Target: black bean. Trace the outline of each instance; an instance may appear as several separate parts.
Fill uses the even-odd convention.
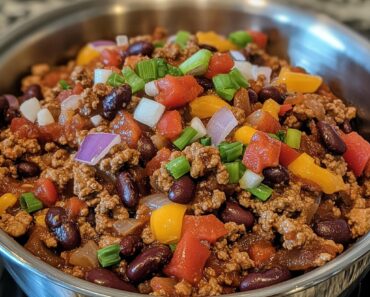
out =
[[[7,124],[6,115],[8,111],[9,107],[9,103],[5,97],[4,96],[0,96],[0,127],[5,126]]]
[[[150,137],[149,137],[144,134],[143,133],[138,142],[138,150],[140,153],[140,159],[145,162],[149,161],[150,160],[154,157],[157,151],[157,150]]]
[[[150,277],[154,273],[160,270],[164,265],[168,263],[172,255],[172,253],[169,247],[164,245],[157,245],[159,246],[154,246],[147,249],[140,254],[128,265],[127,270],[127,275],[130,280],[134,282],[139,282]]]
[[[199,44],[199,48],[204,49],[206,49],[212,52],[217,52],[217,48],[216,48],[213,46],[205,44]]]
[[[188,176],[184,176],[176,180],[175,180],[169,191],[168,196],[168,198],[172,201],[176,203],[185,204],[189,203],[193,198],[195,187],[195,185],[192,179]]]
[[[201,77],[197,76],[198,77],[195,77],[199,85],[203,87],[204,91],[205,91],[209,90],[213,88],[213,84],[212,80],[209,79],[205,77]]]
[[[46,215],[45,220],[46,225],[51,229],[53,229],[59,227],[66,221],[67,217],[67,215],[65,209],[61,207],[50,207]]]
[[[120,249],[121,247],[120,253],[124,256],[129,257],[134,255],[140,251],[143,247],[143,243],[140,236],[135,234],[129,234],[122,239],[120,243]]]
[[[254,272],[250,273],[245,277],[242,280],[240,284],[240,291],[247,291],[265,287],[282,282],[291,278],[290,271],[285,268],[273,268],[263,272]]]
[[[347,134],[353,131],[353,130],[350,120],[346,119],[345,119],[342,125],[342,127],[343,131]]]
[[[268,99],[272,99],[276,101],[277,103],[281,104],[284,102],[285,98],[277,88],[273,86],[267,86],[269,87],[264,87],[259,93],[258,95],[259,101],[263,103],[264,102]]]
[[[327,149],[332,153],[341,155],[345,153],[346,149],[346,145],[335,130],[331,125],[327,123],[322,121],[318,121],[317,126],[316,124],[321,139]]]
[[[44,98],[43,94],[42,93],[40,85],[36,84],[31,84],[33,85],[28,86],[24,93],[19,99],[20,103],[22,103],[27,100],[34,97],[38,99],[39,100],[43,100]]]
[[[103,115],[106,119],[111,120],[113,120],[117,113],[123,106],[128,104],[131,100],[132,92],[131,93],[131,88],[129,85],[125,84],[124,85],[114,88],[109,94],[105,96],[102,102],[103,108]]]
[[[315,232],[320,236],[326,239],[329,239],[335,241],[336,243],[340,243],[344,244],[350,242],[352,238],[351,232],[349,227],[347,223],[344,219],[335,219],[331,220],[328,220],[317,222],[314,227]]]
[[[279,165],[275,167],[268,167],[264,169],[263,168],[264,183],[265,183],[271,186],[282,183],[288,183],[290,178],[289,179],[289,174],[287,169],[280,165]]]
[[[75,222],[65,222],[60,226],[58,227],[53,229],[53,232],[56,237],[58,242],[64,251],[65,250],[70,250],[76,248],[80,245],[81,241],[81,237],[79,229]]]
[[[130,45],[127,50],[127,54],[130,56],[132,55],[136,55],[151,56],[154,50],[154,47],[152,43],[144,41],[139,41]]]
[[[138,203],[138,193],[137,188],[131,176],[128,172],[124,171],[124,172],[119,173],[116,184],[117,190],[122,202],[126,207],[131,208],[135,207]]]
[[[225,207],[222,211],[220,216],[222,221],[226,223],[229,222],[234,222],[238,224],[244,224],[246,228],[251,228],[254,224],[254,218],[253,214],[249,211],[243,208],[238,204],[237,203],[228,201],[225,206]]]
[[[248,93],[250,104],[254,104],[258,102],[258,96],[257,94],[253,89],[249,88],[248,91]]]
[[[25,178],[30,177],[34,177],[39,175],[40,173],[40,169],[38,165],[33,162],[22,162],[18,164],[17,165],[17,172],[19,176]]]
[[[137,292],[138,290],[131,284],[120,279],[116,274],[109,270],[100,268],[95,268],[85,273],[85,279],[90,282],[103,286],[117,289],[132,292]]]

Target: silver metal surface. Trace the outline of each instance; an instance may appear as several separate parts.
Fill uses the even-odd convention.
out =
[[[55,63],[66,57],[71,57],[84,42],[96,39],[111,38],[120,33],[134,35],[149,32],[157,25],[165,26],[173,32],[181,28],[193,31],[200,30],[213,30],[225,33],[242,28],[251,28],[262,29],[269,33],[271,41],[270,52],[281,57],[289,57],[292,64],[302,66],[311,72],[321,74],[338,95],[359,109],[359,129],[368,139],[370,135],[370,44],[359,36],[325,16],[308,14],[302,11],[264,1],[249,0],[189,0],[185,1],[147,0],[103,1],[91,0],[81,3],[73,4],[19,25],[0,39],[0,93],[11,91],[16,89],[18,79],[27,72],[32,64],[39,62]],[[0,252],[6,267],[26,293],[33,297],[110,296],[142,296],[95,285],[67,275],[35,258],[0,230]],[[370,262],[370,233],[340,256],[322,267],[283,283],[247,293],[239,293],[232,296],[337,296],[368,269]]]

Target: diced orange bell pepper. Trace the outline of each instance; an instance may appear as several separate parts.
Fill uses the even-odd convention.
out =
[[[285,83],[287,88],[288,93],[289,92],[314,93],[319,88],[323,81],[322,77],[314,75],[306,74],[302,73],[292,72],[285,68],[283,68],[280,72],[278,79],[278,83]]]
[[[328,170],[321,167],[315,164],[314,159],[306,153],[302,153],[301,155],[289,164],[288,168],[292,173],[304,179],[311,181],[320,186],[323,192],[327,194],[331,194],[345,189],[346,187],[341,176],[333,174]]]
[[[166,111],[161,118],[157,124],[156,128],[161,135],[171,140],[175,139],[176,138],[181,134],[182,130],[182,119],[180,114],[177,110],[174,110],[170,111]]]
[[[257,267],[261,265],[265,262],[269,260],[276,252],[275,248],[272,244],[272,243],[266,240],[262,240],[254,243],[248,248],[248,253],[250,257],[254,262]]]
[[[249,126],[243,126],[236,130],[234,137],[235,140],[240,142],[246,145],[249,144],[255,132],[257,132],[257,130]]]
[[[71,198],[67,200],[65,205],[67,216],[68,214],[68,218],[73,219],[74,219],[80,216],[80,214],[81,210],[87,206],[86,202],[82,200],[81,200],[77,197],[71,197]]]
[[[76,61],[77,65],[86,65],[90,63],[92,61],[97,58],[101,56],[100,52],[95,49],[89,44],[88,44],[82,48],[79,52],[77,56]]]
[[[219,35],[213,31],[210,31],[206,32],[197,32],[196,35],[198,42],[198,44],[202,44],[209,45],[215,47],[218,51],[223,52],[225,52],[231,50],[237,49],[236,45],[235,45],[230,41],[224,37],[220,35]]]
[[[46,216],[45,214],[43,215],[39,215],[35,216],[35,224],[39,226],[41,226],[47,228],[45,220]]]
[[[202,96],[197,98],[194,100],[189,104],[191,111],[191,115],[194,117],[198,117],[201,119],[212,117],[214,113],[215,113],[219,110],[224,107],[231,109],[231,106],[226,102],[219,97],[214,95],[205,95],[207,96]]]
[[[6,212],[7,209],[15,205],[17,201],[17,198],[14,194],[10,193],[6,193],[0,197],[0,215]]]
[[[269,99],[265,101],[262,107],[262,110],[267,112],[277,120],[279,120],[280,103],[279,105],[275,100],[271,99]]]

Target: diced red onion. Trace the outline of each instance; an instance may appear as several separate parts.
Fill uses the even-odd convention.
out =
[[[80,96],[82,95],[71,95],[61,103],[61,111],[74,110],[78,109],[81,104],[83,100],[84,99]]]
[[[120,35],[116,36],[116,42],[117,46],[127,46],[129,44],[128,37],[127,35]]]
[[[237,68],[243,75],[247,80],[252,79],[254,79],[253,74],[253,65],[247,61],[234,61],[234,68]]]
[[[37,114],[37,122],[39,126],[43,126],[54,123],[55,121],[52,114],[51,113],[47,108],[42,108]]]
[[[238,124],[238,121],[230,110],[224,107],[215,113],[210,120],[207,125],[207,134],[212,138],[212,144],[216,146],[222,142]]]
[[[108,40],[96,40],[98,41],[90,42],[89,44],[91,47],[100,52],[107,48],[110,48],[116,46],[116,43],[112,41]]]
[[[152,211],[157,209],[161,207],[170,203],[172,203],[171,202],[165,194],[161,193],[156,193],[151,195],[150,195],[140,199],[140,203],[145,205]]]
[[[145,84],[145,93],[149,96],[154,97],[158,95],[159,91],[155,81],[151,81]]]
[[[20,111],[23,117],[25,117],[25,118],[33,123],[34,123],[37,118],[37,114],[40,110],[41,108],[39,100],[37,98],[33,97],[23,102],[20,106]]]
[[[96,115],[92,117],[91,116],[90,120],[95,127],[99,126],[102,120],[103,120],[102,116],[98,115]]]
[[[230,53],[230,54],[234,61],[246,61],[246,59],[244,55],[239,51],[235,50],[231,50]]]
[[[118,235],[121,237],[123,237],[130,234],[134,232],[143,225],[143,222],[140,220],[132,218],[128,218],[128,219],[121,220],[117,220],[117,221],[113,223],[113,227],[117,234]]]
[[[87,268],[94,268],[99,267],[99,264],[97,256],[97,252],[99,248],[95,242],[91,240],[89,240],[84,246],[76,249],[72,252],[71,253],[68,262],[73,265],[79,266]]]
[[[190,141],[193,142],[203,137],[207,134],[207,131],[203,123],[200,118],[196,117],[195,117],[191,120],[190,125],[191,127],[197,131],[197,135]]]
[[[94,84],[102,83],[105,84],[112,73],[112,70],[106,69],[95,69],[94,72]]]
[[[253,65],[253,79],[256,81],[259,75],[264,75],[266,79],[265,82],[266,85],[269,85],[270,83],[270,81],[272,70],[270,67],[264,66],[259,66]]]
[[[84,163],[95,166],[101,159],[105,157],[105,156],[113,146],[120,143],[121,139],[119,135],[110,133],[91,133],[86,136],[83,141],[76,155],[75,156],[75,160]]]
[[[255,173],[250,170],[247,169],[239,181],[240,187],[243,189],[248,189],[257,187],[263,181],[264,177]]]
[[[9,105],[9,107],[15,109],[19,109],[19,102],[17,98],[14,95],[6,94],[4,96],[7,101],[8,101]]]
[[[142,98],[139,103],[134,112],[134,119],[148,126],[154,128],[157,123],[160,119],[165,110],[165,106],[153,100],[148,99],[146,98]]]

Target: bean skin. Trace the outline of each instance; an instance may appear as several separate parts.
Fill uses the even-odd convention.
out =
[[[340,137],[332,126],[325,122],[321,121],[320,120],[317,124],[317,128],[322,141],[327,149],[331,152],[335,154],[341,155],[345,153],[346,149],[346,145],[342,139]]]
[[[250,104],[254,104],[258,102],[258,96],[257,94],[253,89],[249,88],[248,91],[248,93]]]
[[[268,99],[272,99],[276,101],[277,103],[282,104],[285,98],[277,88],[273,86],[267,86],[269,87],[264,87],[259,93],[258,97],[260,102],[264,102]]]
[[[39,175],[40,173],[40,169],[38,165],[32,162],[22,162],[18,164],[17,165],[17,172],[19,176],[25,178],[30,177],[34,177]]]
[[[242,280],[240,284],[240,291],[247,291],[262,288],[288,280],[291,276],[289,270],[282,268],[273,268],[263,272],[254,272],[250,273],[245,277]]]
[[[139,282],[150,277],[154,273],[160,270],[164,265],[168,263],[170,259],[172,254],[170,248],[164,245],[160,245],[158,246],[154,246],[147,249],[140,254],[128,265],[127,270],[127,275],[130,280],[134,282]]]
[[[130,45],[127,50],[127,54],[130,56],[132,55],[136,55],[151,56],[154,50],[154,48],[153,44],[145,41],[139,41]]]
[[[351,233],[351,232],[347,223],[344,219],[335,219],[333,220],[329,220],[321,221],[315,224],[314,229],[316,233],[317,234],[323,238],[333,240],[334,242],[344,244],[350,242],[352,238]]]
[[[51,229],[54,229],[60,227],[67,219],[67,215],[65,209],[61,207],[50,207],[46,215],[45,220],[46,225]]]
[[[124,257],[129,257],[134,255],[143,248],[143,243],[140,236],[135,234],[130,234],[126,236],[121,240],[120,245],[121,250],[120,251],[121,255],[126,256]]]
[[[111,120],[113,120],[117,113],[123,106],[124,104],[126,105],[131,101],[132,91],[131,93],[131,88],[129,85],[125,84],[124,85],[114,88],[109,94],[105,96],[102,102],[103,108],[103,115],[106,119]]]
[[[129,173],[124,171],[124,172],[119,173],[116,184],[117,190],[122,202],[126,207],[130,208],[134,208],[138,203],[138,191],[133,179]]]
[[[38,99],[39,100],[43,100],[44,98],[43,94],[42,93],[40,85],[36,84],[31,84],[33,85],[28,86],[24,93],[19,99],[20,103],[22,103],[27,100],[34,97]]]
[[[8,111],[9,107],[9,104],[7,100],[4,96],[0,96],[0,127],[5,126],[7,123],[6,119],[6,115]]]
[[[225,223],[230,222],[234,222],[238,224],[244,224],[246,228],[251,228],[254,224],[254,217],[252,213],[238,205],[237,203],[228,201],[225,207],[221,213],[221,220]]]
[[[140,159],[145,162],[146,162],[150,160],[154,157],[157,151],[156,147],[155,146],[150,138],[144,134],[143,133],[138,142],[138,150],[140,153]]]
[[[172,201],[176,203],[185,204],[189,203],[193,198],[194,191],[195,189],[195,185],[192,179],[188,176],[184,176],[174,182],[170,189],[168,194],[168,198]]]
[[[343,131],[347,134],[353,131],[353,130],[350,120],[346,119],[345,119],[342,125],[342,127]]]
[[[197,81],[198,84],[203,87],[204,91],[204,92],[213,88],[213,84],[212,80],[209,79],[205,77],[195,77]]]
[[[271,186],[277,184],[284,183],[288,183],[290,178],[287,169],[280,165],[279,165],[275,167],[270,167],[263,169],[264,183],[265,183]]]
[[[80,245],[81,241],[81,237],[79,229],[77,225],[73,222],[66,222],[61,225],[61,226],[56,228],[53,230],[54,234],[56,237],[63,250],[70,250],[76,248]]]
[[[120,279],[116,274],[109,270],[100,268],[94,268],[86,273],[85,275],[85,279],[90,282],[103,286],[117,289],[132,292],[138,292],[138,290],[131,284]]]

